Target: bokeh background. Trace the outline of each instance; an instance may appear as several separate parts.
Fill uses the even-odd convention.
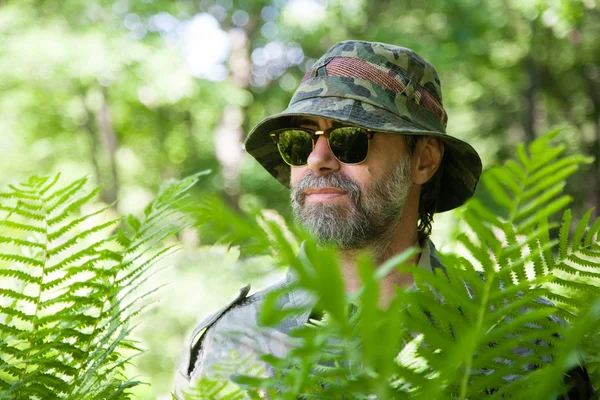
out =
[[[113,214],[139,214],[164,181],[209,169],[213,172],[202,178],[191,199],[216,194],[237,210],[255,206],[272,209],[289,219],[288,193],[243,151],[241,141],[252,126],[264,117],[284,109],[301,77],[317,58],[333,44],[350,38],[398,44],[415,50],[435,65],[441,78],[449,121],[448,132],[472,143],[487,166],[513,156],[516,143],[530,141],[549,130],[563,127],[562,138],[570,152],[596,156],[600,151],[600,6],[596,0],[113,0],[0,0],[0,186],[22,181],[33,175],[63,174],[65,181],[89,174],[103,189],[98,202],[114,204]],[[240,287],[251,281],[256,290],[278,279],[282,272],[271,271],[265,260],[246,259],[235,246],[217,243],[203,232],[188,228],[177,238],[182,248],[150,284],[167,284],[156,298],[157,303],[140,321],[136,335],[148,351],[133,361],[127,373],[151,384],[134,390],[140,399],[169,399],[177,361],[194,324],[233,298]],[[583,209],[600,205],[600,170],[597,160],[570,182],[576,216]],[[441,248],[453,222],[451,215],[439,215],[434,226],[434,238]]]

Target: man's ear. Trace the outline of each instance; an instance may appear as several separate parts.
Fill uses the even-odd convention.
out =
[[[411,162],[412,169],[411,173],[413,183],[423,185],[431,179],[439,167],[443,158],[444,148],[444,144],[442,140],[431,136],[423,136],[425,137],[420,137],[416,144],[415,150],[412,157]]]

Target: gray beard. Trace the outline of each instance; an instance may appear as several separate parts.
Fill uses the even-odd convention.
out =
[[[360,249],[371,246],[383,251],[382,242],[388,242],[388,236],[400,221],[411,185],[410,174],[410,157],[405,157],[395,168],[387,174],[377,183],[363,191],[348,177],[338,172],[319,177],[310,172],[294,186],[291,192],[291,202],[296,220],[302,226],[321,243],[343,250]],[[328,186],[340,188],[348,192],[349,204],[329,204],[319,203],[305,204],[305,190],[309,188],[319,188]]]

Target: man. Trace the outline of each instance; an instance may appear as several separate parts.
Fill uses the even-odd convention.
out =
[[[297,219],[315,238],[338,249],[346,290],[353,293],[361,284],[355,265],[357,253],[371,249],[378,264],[411,247],[421,247],[422,253],[413,261],[425,269],[441,268],[429,237],[433,214],[458,207],[473,195],[482,169],[480,157],[470,145],[445,133],[447,116],[442,104],[440,81],[432,65],[411,50],[391,45],[358,41],[345,41],[335,45],[322,56],[306,74],[285,111],[261,121],[250,133],[246,141],[246,150],[281,183],[291,188],[291,203]],[[258,355],[268,353],[282,358],[290,348],[285,337],[291,328],[307,323],[309,313],[297,316],[275,330],[257,326],[256,318],[267,290],[249,297],[247,286],[232,303],[203,322],[195,331],[178,375],[177,393],[200,377],[216,375],[215,367],[233,351],[240,357],[250,356],[255,360]],[[396,286],[405,287],[412,285],[412,276],[393,271],[381,281],[379,304],[385,308],[393,298]],[[305,304],[309,299],[297,292],[290,292],[283,307]]]
[[[246,150],[282,184],[291,188],[291,202],[298,221],[320,241],[338,248],[342,273],[348,293],[359,288],[360,282],[354,263],[358,252],[371,249],[378,264],[412,246],[421,248],[423,253],[415,260],[421,268],[439,268],[434,248],[428,238],[433,214],[459,207],[473,194],[482,169],[481,161],[476,151],[468,144],[445,133],[447,116],[442,104],[440,81],[434,67],[411,50],[397,46],[359,41],[346,41],[337,44],[325,53],[304,76],[287,109],[260,122],[250,133],[246,141]],[[268,353],[283,357],[289,349],[285,337],[289,329],[306,322],[310,315],[301,315],[286,326],[269,330],[256,326],[256,318],[266,291],[247,297],[249,286],[232,303],[200,324],[194,333],[177,378],[177,393],[200,377],[214,375],[214,367],[232,351],[252,355]],[[381,281],[380,305],[384,307],[393,299],[395,286],[407,287],[412,284],[412,276],[393,271]],[[309,301],[298,293],[290,293],[288,300],[292,305]],[[233,331],[239,333],[235,341],[227,336]]]

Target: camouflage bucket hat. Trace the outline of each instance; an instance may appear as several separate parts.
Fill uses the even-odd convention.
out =
[[[443,107],[440,81],[434,67],[410,49],[386,44],[360,41],[344,41],[335,45],[324,54],[305,75],[285,111],[267,118],[255,126],[246,139],[245,148],[254,158],[282,184],[289,187],[290,167],[282,159],[275,143],[268,134],[274,130],[291,126],[291,116],[308,116],[324,118],[361,127],[379,132],[402,134],[435,136],[443,140],[445,145],[439,201],[435,212],[442,212],[458,207],[473,195],[482,170],[481,158],[469,144],[446,134],[447,115]]]

